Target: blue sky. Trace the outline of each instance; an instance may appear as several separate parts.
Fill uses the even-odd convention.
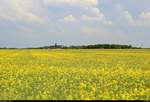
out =
[[[49,45],[53,44],[57,42],[58,44],[71,45],[93,44],[102,43],[130,44],[135,46],[150,47],[150,8],[149,3],[150,5],[150,0],[0,0],[0,47],[33,47]]]

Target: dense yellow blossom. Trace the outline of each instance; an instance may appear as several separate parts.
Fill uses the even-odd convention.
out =
[[[150,100],[150,50],[142,50],[137,50],[0,50],[0,100],[25,100],[23,99],[31,100],[35,100],[39,99],[43,100],[47,99],[56,100],[70,100],[74,99],[89,100],[105,100],[109,99],[114,100],[120,99],[119,100],[127,99],[125,100]]]

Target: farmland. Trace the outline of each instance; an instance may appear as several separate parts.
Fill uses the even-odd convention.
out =
[[[86,100],[90,99],[95,100],[113,100],[117,99],[122,100],[124,99],[129,100],[150,100],[150,50],[143,49],[117,50],[84,50],[82,49],[78,50],[74,49],[74,50],[69,49],[63,50],[46,50],[0,50],[0,100],[25,100],[23,99],[31,100],[35,100],[39,99],[42,100],[49,99],[53,100],[76,99]]]

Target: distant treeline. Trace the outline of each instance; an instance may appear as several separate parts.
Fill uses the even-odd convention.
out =
[[[60,45],[54,44],[56,45],[48,46],[41,47],[31,48],[23,48],[26,49],[142,49],[139,47],[134,47],[131,45],[126,45],[112,44],[102,44],[88,45],[74,46],[68,46]],[[18,48],[0,48],[1,49],[20,49]]]
[[[71,46],[71,48],[76,48],[89,49],[129,49],[134,48],[130,45],[122,45],[108,44],[96,44],[98,45],[94,45],[80,46]]]
[[[70,46],[58,45],[56,44],[52,46],[39,47],[37,48],[27,48],[30,49],[141,49],[138,47],[134,47],[131,45],[126,45],[112,44],[102,44],[88,45],[74,46]]]
[[[9,48],[4,47],[0,48],[1,49],[19,49],[17,48]]]

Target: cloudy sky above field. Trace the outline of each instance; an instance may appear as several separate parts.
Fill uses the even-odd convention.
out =
[[[24,47],[41,46],[53,44],[56,42],[59,44],[70,45],[95,44],[100,43],[109,43],[126,44],[130,44],[135,46],[139,46],[150,47],[150,4],[150,0],[0,0],[0,47]]]

